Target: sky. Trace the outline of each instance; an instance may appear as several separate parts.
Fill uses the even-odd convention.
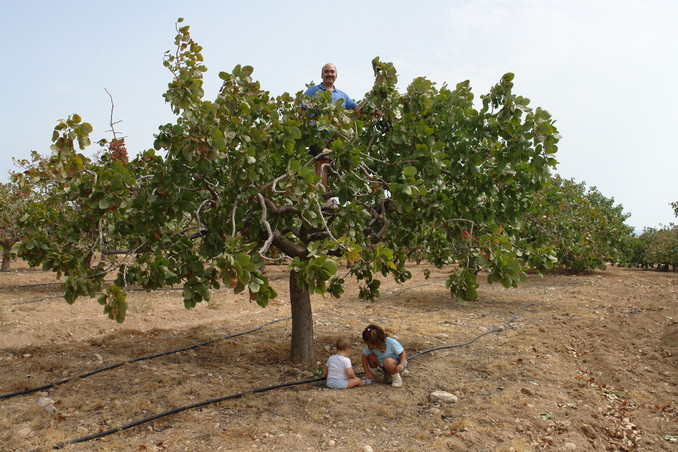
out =
[[[173,49],[176,20],[182,16],[194,39],[204,48],[206,99],[214,99],[221,84],[217,73],[232,70],[237,64],[254,66],[254,76],[271,95],[301,91],[309,82],[320,82],[320,67],[331,61],[339,70],[336,85],[358,101],[373,86],[372,58],[394,63],[399,75],[399,89],[404,91],[413,78],[423,76],[441,86],[469,80],[478,99],[507,72],[515,73],[514,92],[530,99],[532,105],[550,111],[563,138],[559,144],[557,174],[595,188],[632,215],[626,222],[637,230],[678,222],[669,203],[678,200],[678,147],[672,131],[678,116],[678,2],[671,0],[367,0],[324,3],[316,1],[244,0],[147,0],[87,1],[0,0],[5,36],[0,56],[0,182],[7,182],[9,170],[16,170],[12,159],[29,159],[31,149],[48,156],[52,131],[58,120],[77,113],[94,126],[93,141],[112,137],[110,129],[112,103],[116,132],[126,137],[127,150],[132,154],[151,148],[157,127],[174,119],[162,96],[172,75],[162,65],[165,52]]]

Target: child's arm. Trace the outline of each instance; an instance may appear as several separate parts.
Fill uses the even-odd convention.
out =
[[[407,355],[405,350],[403,349],[399,356],[400,361],[398,365],[396,367],[396,372],[400,373],[404,370],[407,363]]]
[[[357,378],[354,371],[353,367],[347,367],[345,370],[346,375],[349,380],[355,378]]]
[[[368,359],[368,355],[365,355],[364,352],[361,356],[361,360],[363,369],[365,373],[366,378],[371,380],[375,380],[375,376],[371,372]]]

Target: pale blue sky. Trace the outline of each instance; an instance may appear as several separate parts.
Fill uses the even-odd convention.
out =
[[[677,221],[668,203],[678,200],[678,148],[673,138],[678,100],[678,2],[671,0],[475,0],[458,1],[348,0],[332,3],[301,1],[120,0],[115,2],[77,1],[0,0],[5,42],[0,51],[0,181],[6,180],[14,158],[27,158],[31,149],[48,155],[52,130],[57,120],[76,112],[94,126],[93,139],[109,138],[110,101],[105,88],[114,96],[116,130],[127,137],[128,151],[134,153],[151,147],[158,126],[173,119],[161,96],[171,76],[162,65],[163,53],[173,48],[174,22],[181,16],[191,28],[192,36],[203,46],[206,66],[206,98],[213,98],[219,86],[218,73],[239,64],[255,66],[254,76],[272,95],[299,91],[311,80],[318,82],[321,65],[333,61],[340,75],[336,85],[358,100],[372,85],[371,59],[377,56],[396,65],[402,89],[418,75],[452,86],[468,78],[477,96],[486,92],[506,72],[515,72],[515,91],[551,112],[563,137],[557,157],[559,174],[597,188],[633,215],[627,222],[638,229]]]

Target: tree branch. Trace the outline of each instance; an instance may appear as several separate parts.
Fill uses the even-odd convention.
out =
[[[303,259],[308,255],[308,251],[306,249],[295,244],[288,239],[278,231],[273,231],[273,245],[287,255],[291,257],[299,257]]]
[[[261,222],[264,226],[268,234],[268,236],[264,244],[258,253],[262,258],[265,258],[264,254],[265,254],[270,246],[274,239],[270,224],[267,219],[267,211],[266,200],[260,193],[256,193],[259,200],[262,210]]]

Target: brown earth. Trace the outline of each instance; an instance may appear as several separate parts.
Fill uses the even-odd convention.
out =
[[[344,391],[326,389],[319,381],[258,393],[190,409],[97,439],[65,446],[66,451],[299,451],[312,450],[351,451],[568,451],[678,451],[678,274],[613,268],[580,276],[552,275],[542,279],[532,275],[516,290],[482,283],[478,301],[463,306],[451,300],[443,284],[447,273],[432,268],[430,280],[423,277],[424,266],[413,267],[413,279],[400,286],[388,280],[382,284],[382,298],[374,303],[358,300],[355,285],[339,300],[314,297],[314,316],[319,362],[301,366],[288,362],[291,322],[285,267],[271,267],[268,273],[281,297],[265,309],[223,289],[215,293],[212,302],[185,311],[180,291],[132,292],[126,323],[118,324],[104,316],[99,305],[90,298],[67,306],[53,283],[53,276],[14,262],[12,272],[0,274],[0,395],[36,387],[124,361],[217,339],[210,344],[179,353],[128,364],[46,390],[0,400],[0,450],[46,450],[59,443],[109,430],[173,409],[268,386],[311,379],[340,334],[353,338],[352,362],[360,373],[361,330],[372,321],[391,330],[411,355],[438,346],[459,344],[496,328],[469,345],[433,351],[413,359],[401,390],[382,383]],[[428,396],[438,389],[457,395],[457,403],[431,403]],[[264,326],[254,332],[228,339],[222,337]]]

